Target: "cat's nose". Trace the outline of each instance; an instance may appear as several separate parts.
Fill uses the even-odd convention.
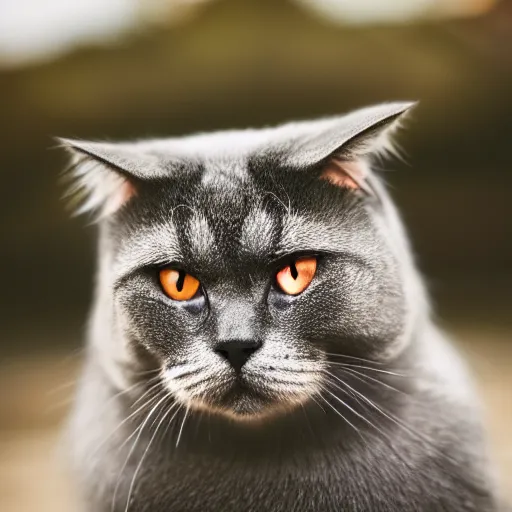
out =
[[[261,342],[254,340],[236,340],[228,340],[219,342],[215,347],[215,351],[227,360],[235,370],[238,373],[247,361],[261,346]]]

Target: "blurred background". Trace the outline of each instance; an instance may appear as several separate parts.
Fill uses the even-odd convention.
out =
[[[334,114],[381,101],[418,99],[421,104],[398,141],[405,151],[405,162],[391,161],[385,174],[410,231],[421,269],[426,274],[439,321],[453,334],[472,367],[483,398],[494,457],[499,461],[503,493],[512,495],[512,2],[485,0],[45,0],[0,0],[0,215],[2,286],[0,317],[0,512],[76,511],[59,452],[62,427],[79,365],[86,314],[91,295],[94,257],[94,230],[85,219],[68,217],[58,179],[67,159],[51,137],[58,136],[113,140],[181,134],[214,129],[266,125],[288,120]]]

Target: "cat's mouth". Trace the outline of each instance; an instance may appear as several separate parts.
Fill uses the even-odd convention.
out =
[[[228,389],[211,404],[215,408],[220,408],[222,412],[227,411],[231,415],[238,415],[242,417],[250,417],[256,415],[260,415],[267,409],[272,408],[272,400],[256,387],[252,385],[244,377],[238,376]]]
[[[240,421],[253,421],[288,412],[298,407],[311,399],[320,389],[320,379],[317,372],[312,371],[308,379],[304,379],[304,372],[293,374],[284,382],[267,371],[266,373],[250,371],[235,374],[218,373],[214,375],[205,375],[201,382],[195,385],[189,385],[176,379],[165,378],[168,387],[177,400],[190,408],[222,415]]]
[[[207,397],[202,398],[199,404],[199,408],[204,409],[205,407],[212,412],[225,416],[238,421],[252,421],[264,419],[291,411],[309,398],[305,392],[300,398],[296,394],[288,395],[284,393],[278,396],[259,387],[248,384],[247,381],[238,379],[232,385],[221,394],[216,394],[215,398]]]

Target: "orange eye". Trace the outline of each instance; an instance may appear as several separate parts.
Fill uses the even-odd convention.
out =
[[[276,276],[276,281],[283,292],[290,295],[297,295],[304,291],[310,284],[316,272],[317,260],[315,257],[304,257],[298,259],[278,272]]]
[[[160,271],[159,276],[160,282],[166,294],[171,298],[175,300],[182,301],[190,300],[196,295],[200,283],[196,278],[182,271],[171,269],[164,269]]]

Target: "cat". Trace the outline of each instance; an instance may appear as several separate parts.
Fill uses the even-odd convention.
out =
[[[86,512],[221,512],[404,511],[494,512],[500,510],[477,401],[462,361],[431,318],[428,299],[395,207],[379,176],[371,169],[375,159],[392,150],[392,135],[414,104],[405,102],[368,107],[342,116],[255,130],[229,131],[131,143],[107,143],[60,139],[72,156],[73,189],[81,200],[80,212],[93,214],[99,230],[98,271],[84,366],[70,422],[71,458]]]

